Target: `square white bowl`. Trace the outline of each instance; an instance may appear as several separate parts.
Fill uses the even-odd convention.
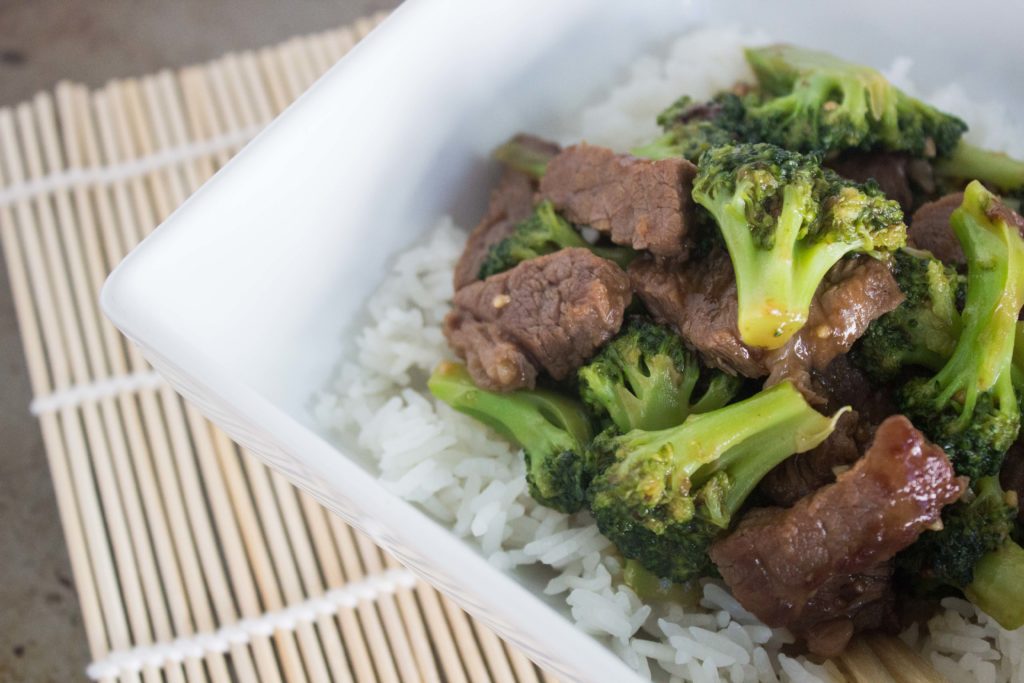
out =
[[[1016,43],[1024,12],[1019,5],[988,0],[963,4],[866,0],[858,3],[649,0],[626,2],[619,0],[409,0],[347,56],[128,257],[111,276],[102,293],[103,310],[182,394],[239,441],[535,659],[567,681],[630,681],[637,677],[608,649],[571,625],[564,603],[541,596],[545,578],[528,570],[504,573],[484,562],[478,552],[413,506],[388,493],[375,479],[373,462],[348,443],[337,443],[311,415],[311,397],[327,383],[366,297],[377,287],[392,256],[412,243],[444,213],[472,226],[483,206],[494,173],[487,152],[520,129],[543,134],[621,76],[631,59],[698,25],[731,24],[765,31],[774,39],[822,48],[881,68],[901,54],[914,58],[917,83],[932,89],[953,75],[971,95],[1024,111],[1024,73]]]

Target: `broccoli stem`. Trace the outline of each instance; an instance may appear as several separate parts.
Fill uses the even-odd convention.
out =
[[[677,135],[674,131],[670,131],[648,143],[631,149],[630,153],[634,156],[647,159],[654,161],[658,161],[671,158],[676,158],[682,156],[682,151],[678,140]]]
[[[991,195],[975,180],[967,188],[963,204],[951,216],[952,227],[964,249],[969,264],[967,294],[962,319],[962,331],[949,361],[939,372],[934,380],[939,388],[937,402],[943,405],[955,397],[963,406],[960,428],[971,420],[979,393],[994,390],[1002,406],[1016,406],[1011,370],[1018,313],[1024,303],[1024,244],[1019,235],[1002,221],[992,220],[988,214]]]
[[[735,199],[718,212],[720,228],[733,264],[738,290],[738,330],[743,341],[750,345],[772,349],[781,347],[806,323],[815,291],[829,269],[846,254],[856,249],[858,245],[843,241],[822,241],[806,244],[799,237],[806,218],[804,210],[811,202],[809,189],[803,185],[788,185],[783,192],[783,207],[771,247],[767,249],[757,244],[748,224],[743,200]]]
[[[764,474],[790,455],[812,448],[828,436],[842,411],[831,417],[826,417],[809,408],[803,396],[787,380],[738,403],[707,413],[691,415],[681,426],[652,432],[635,430],[615,439],[619,449],[642,458],[651,453],[666,453],[673,461],[670,487],[674,490],[696,490],[720,473],[727,474],[729,489],[722,514],[730,518]]]
[[[980,181],[991,189],[1000,192],[1017,192],[1024,188],[1024,163],[1005,154],[981,148],[961,140],[948,158],[937,161],[934,167],[935,173],[939,179],[961,182],[972,179]]]
[[[1012,630],[1024,626],[1024,550],[1011,540],[1006,540],[1000,548],[987,554],[975,565],[973,582],[965,589],[966,596],[976,605],[999,623],[1005,629]]]
[[[446,362],[438,367],[428,381],[428,387],[432,394],[455,409],[484,423],[523,448],[527,466],[527,478],[532,496],[541,504],[566,512],[575,512],[583,505],[583,492],[590,476],[583,449],[592,437],[592,430],[584,408],[579,402],[553,392],[541,389],[503,393],[490,392],[475,387],[464,365]]]

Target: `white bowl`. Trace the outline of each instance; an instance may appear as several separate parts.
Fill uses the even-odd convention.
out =
[[[373,463],[349,444],[334,442],[310,414],[311,396],[324,385],[339,360],[341,342],[393,256],[447,212],[471,226],[483,207],[493,172],[487,152],[517,130],[544,132],[618,77],[632,58],[699,24],[732,24],[763,29],[773,38],[831,50],[850,58],[883,67],[903,53],[915,59],[915,77],[921,86],[936,87],[951,73],[974,95],[1022,109],[1024,92],[1017,40],[1024,13],[1018,4],[997,2],[945,3],[868,0],[852,3],[734,1],[729,2],[544,0],[409,0],[125,259],[102,292],[103,309],[180,392],[237,439],[535,659],[568,681],[627,681],[637,679],[608,649],[572,626],[565,605],[542,597],[543,577],[528,571],[504,573],[487,564],[476,551],[420,511],[384,490],[375,479]]]

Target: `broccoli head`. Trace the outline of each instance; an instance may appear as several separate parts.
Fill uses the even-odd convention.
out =
[[[786,45],[746,49],[746,57],[757,78],[760,89],[744,97],[744,113],[741,136],[745,140],[767,142],[798,151],[836,152],[849,149],[903,151],[919,157],[947,156],[952,152],[967,127],[964,122],[903,93],[872,68],[849,63],[829,54]]]
[[[873,381],[886,382],[896,379],[907,366],[916,366],[938,371],[952,354],[960,332],[960,318],[956,303],[957,290],[961,279],[954,268],[947,266],[927,252],[905,248],[896,252],[892,264],[892,272],[906,299],[896,309],[880,317],[869,326],[852,351],[852,359]]]
[[[974,479],[998,473],[1005,453],[1017,438],[1021,419],[1020,407],[1014,387],[1012,359],[1018,315],[1024,301],[1024,241],[1005,207],[978,182],[974,181],[966,188],[963,203],[951,215],[951,224],[964,250],[967,260],[967,287],[960,335],[949,359],[933,377],[912,379],[897,391],[897,404],[926,435],[946,451],[958,472]]]
[[[511,269],[520,262],[555,252],[564,248],[574,247],[587,248],[600,257],[609,259],[624,267],[633,259],[634,251],[624,247],[604,247],[592,245],[583,238],[570,223],[556,213],[551,201],[543,201],[538,204],[531,215],[516,225],[512,233],[492,246],[488,251],[482,263],[479,275],[480,279]]]
[[[803,155],[768,144],[740,144],[712,148],[701,157],[693,187],[693,198],[713,216],[725,242],[734,268],[738,294],[738,327],[742,340],[751,346],[779,348],[806,322],[813,295],[828,270],[850,252],[884,253],[904,246],[907,237],[902,212],[897,202],[886,199],[874,185],[859,186],[822,167],[818,155]]]
[[[484,423],[523,448],[526,465],[526,477],[531,496],[542,505],[570,513],[578,511],[585,503],[585,492],[592,475],[585,448],[592,438],[592,430],[583,405],[568,397],[543,389],[498,393],[480,389],[475,386],[464,366],[446,361],[435,370],[428,382],[431,393],[455,409]]]
[[[619,436],[605,431],[592,442],[593,460],[602,464],[589,489],[591,510],[602,533],[615,543],[624,557],[636,560],[655,575],[679,582],[708,574],[712,567],[706,552],[713,541],[730,527],[732,518],[764,475],[788,456],[814,448],[832,432],[841,411],[828,418],[812,408],[788,380],[740,402],[709,412],[691,415],[681,425],[658,431],[634,430]]]
[[[585,403],[598,415],[607,416],[621,433],[634,429],[657,430],[680,425],[690,413],[706,412],[722,407],[734,398],[740,387],[740,379],[719,371],[702,368],[695,354],[685,348],[679,336],[671,330],[642,318],[635,318],[589,362],[578,370],[580,394]]]
[[[1015,494],[1002,491],[997,477],[984,477],[976,481],[972,495],[943,509],[941,530],[923,532],[916,542],[897,556],[896,563],[901,572],[924,580],[925,585],[932,587],[951,587],[965,592],[969,599],[999,621],[1006,628],[1019,628],[1024,622],[1024,551],[1009,538],[1017,516],[1017,502]]]
[[[732,93],[721,93],[709,102],[697,103],[685,94],[657,116],[657,124],[662,127],[664,134],[649,144],[633,149],[632,153],[636,156],[657,160],[682,156],[695,164],[704,152],[711,148],[736,142],[744,107],[740,98]]]

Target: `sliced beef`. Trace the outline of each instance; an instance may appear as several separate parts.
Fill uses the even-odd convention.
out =
[[[887,197],[898,202],[905,211],[909,211],[913,206],[914,198],[909,170],[910,160],[909,155],[889,152],[854,152],[842,156],[829,162],[829,166],[841,176],[859,183],[874,180]]]
[[[854,364],[847,355],[843,354],[836,357],[826,368],[815,374],[816,384],[828,399],[826,406],[827,411],[832,412],[844,406],[851,406],[859,415],[863,422],[876,427],[887,417],[897,412],[891,390],[874,386],[861,369]]]
[[[707,363],[730,373],[751,377],[761,377],[768,373],[765,349],[750,347],[741,341],[737,325],[737,292],[731,264],[725,250],[714,250],[705,257],[679,266],[650,259],[635,259],[628,270],[633,289],[656,318],[675,327],[686,342],[700,353]]]
[[[835,481],[837,469],[850,466],[859,458],[869,444],[873,431],[855,411],[848,411],[841,416],[832,434],[823,442],[809,451],[791,456],[777,466],[762,479],[758,488],[772,504],[787,507],[821,487]]]
[[[693,164],[681,158],[653,161],[616,153],[603,147],[580,144],[566,149],[551,160],[540,183],[540,196],[549,200],[570,222],[588,226],[608,234],[613,242],[664,257],[684,257],[688,249],[693,221],[692,181],[697,169]]]
[[[932,444],[903,416],[892,416],[878,427],[872,446],[858,462],[833,483],[800,500],[792,508],[766,508],[744,516],[736,530],[712,546],[709,554],[739,602],[771,627],[788,626],[800,635],[811,634],[807,645],[834,653],[858,627],[857,594],[836,606],[836,595],[843,596],[842,586],[852,586],[873,573],[939,519],[942,508],[960,497],[963,486],[942,449]]]
[[[500,391],[534,387],[538,371],[543,370],[556,379],[563,379],[587,360],[595,350],[617,332],[622,323],[624,310],[631,300],[628,277],[618,266],[583,249],[573,248],[525,261],[510,270],[470,284],[456,292],[452,308],[445,320],[444,331],[450,345],[465,360],[474,382],[482,388]]]
[[[963,200],[963,193],[954,193],[942,197],[935,201],[924,204],[914,212],[908,228],[908,245],[930,251],[935,257],[951,265],[962,266],[966,264],[966,259],[960,243],[950,225],[950,217],[953,211],[959,207]]]
[[[904,297],[885,263],[865,256],[844,259],[830,270],[814,298],[806,325],[781,349],[770,350],[746,345],[740,338],[737,323],[737,299],[735,279],[728,255],[722,250],[715,250],[704,258],[678,266],[651,260],[636,260],[629,269],[632,286],[654,316],[676,327],[683,338],[701,354],[706,362],[729,372],[751,377],[769,376],[768,385],[790,378],[807,394],[817,394],[811,383],[811,370],[824,370],[839,354],[845,354],[873,320],[897,307]]]
[[[454,269],[454,286],[457,290],[479,279],[480,270],[488,252],[492,246],[511,234],[518,222],[528,217],[532,210],[536,183],[526,174],[507,168],[491,195],[487,212],[468,237],[464,251]]]

